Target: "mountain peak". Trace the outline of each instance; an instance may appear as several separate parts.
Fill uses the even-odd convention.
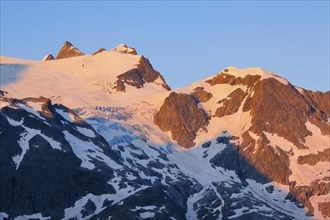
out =
[[[52,54],[49,54],[45,56],[42,60],[42,61],[53,60],[55,59]]]
[[[56,59],[60,59],[72,57],[84,55],[80,50],[73,46],[71,42],[67,41],[66,40],[63,46],[59,52],[56,58]]]
[[[135,49],[136,48],[129,47],[125,44],[121,44],[119,45],[113,49],[111,50],[113,51],[117,51],[123,53],[131,54],[133,55],[137,55],[137,53]]]
[[[71,42],[67,41],[65,41],[64,46],[69,47],[73,46]]]

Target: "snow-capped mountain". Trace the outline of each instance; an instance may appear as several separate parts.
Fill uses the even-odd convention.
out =
[[[160,73],[156,71],[145,57],[137,54],[135,49],[122,44],[111,50],[101,49],[91,55],[85,55],[70,43],[66,42],[56,59],[49,55],[41,61],[22,60],[1,56],[0,122],[0,217],[14,219],[38,218],[43,219],[200,219],[323,219],[330,218],[330,92],[312,92],[292,85],[286,80],[269,71],[258,68],[238,69],[230,66],[214,76],[172,91]]]

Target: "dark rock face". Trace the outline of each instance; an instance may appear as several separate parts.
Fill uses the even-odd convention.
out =
[[[221,106],[216,110],[215,115],[217,117],[222,117],[226,115],[231,115],[237,112],[243,101],[246,95],[246,93],[241,89],[239,88],[237,89],[228,95],[228,98],[223,99],[218,102]]]
[[[323,151],[319,152],[316,154],[311,154],[307,155],[299,156],[297,160],[297,163],[302,165],[303,164],[314,165],[319,162],[323,161],[324,162],[330,162],[330,148],[328,148]]]
[[[133,86],[137,88],[142,88],[145,83],[150,83],[155,82],[159,77],[161,80],[161,82],[156,84],[162,85],[161,86],[167,90],[171,90],[160,73],[154,70],[148,59],[142,56],[136,68],[130,70],[124,73],[117,76],[118,80],[114,83],[116,84],[114,88],[120,91],[124,92],[126,89],[125,84],[128,85]]]
[[[313,103],[313,105],[318,106],[325,114],[329,116],[330,114],[330,91],[324,92],[318,92],[320,91],[315,92],[303,89],[303,96],[307,99],[309,103]]]
[[[204,91],[204,88],[202,87],[198,87],[194,89],[193,95],[202,103],[204,103],[210,100],[213,96],[211,93]]]
[[[248,132],[243,132],[242,137],[243,141],[238,146],[241,156],[250,164],[241,170],[247,176],[254,177],[251,179],[255,179],[258,181],[255,176],[259,176],[259,173],[263,174],[268,178],[263,178],[261,182],[265,183],[271,181],[276,181],[283,184],[289,184],[289,176],[293,173],[289,168],[289,158],[287,152],[283,151],[280,147],[276,146],[270,146],[267,137],[263,134],[261,138],[256,141],[250,136]]]
[[[313,134],[306,128],[305,124],[308,120],[319,127],[325,132],[330,128],[326,123],[327,118],[317,106],[315,106],[311,103],[308,103],[306,99],[291,85],[285,85],[279,82],[275,79],[266,79],[255,84],[253,97],[249,96],[244,104],[243,111],[251,110],[252,120],[252,127],[249,129],[260,136],[265,131],[269,133],[276,134],[287,139],[298,147],[305,148],[304,144],[300,140],[304,141],[306,136]]]
[[[80,50],[76,48],[68,41],[66,41],[61,49],[58,54],[56,58],[56,59],[60,59],[73,57],[85,55]]]
[[[208,124],[208,119],[203,109],[199,108],[195,99],[192,95],[183,94],[179,94],[172,92],[165,100],[158,113],[154,117],[154,121],[156,125],[160,127],[164,131],[171,131],[173,139],[177,141],[179,145],[188,148],[192,147],[194,144],[193,140],[195,139],[197,131],[202,128]]]
[[[52,60],[54,60],[55,59],[52,54],[48,54],[47,56],[43,58],[43,61]]]
[[[224,168],[230,170],[234,170],[244,186],[247,185],[246,179],[253,179],[260,183],[265,183],[269,182],[271,177],[269,175],[259,171],[261,169],[251,162],[250,158],[246,158],[244,154],[242,154],[241,150],[241,146],[234,144],[230,142],[231,137],[222,136],[217,139],[217,144],[221,143],[226,145],[226,148],[212,158],[210,159],[210,163],[216,166]]]
[[[2,108],[0,114],[0,210],[5,212],[12,218],[18,215],[40,213],[45,216],[50,216],[55,219],[59,219],[64,217],[64,209],[74,205],[75,201],[86,195],[86,191],[93,194],[98,195],[105,193],[116,193],[115,189],[107,183],[113,176],[113,169],[102,162],[93,161],[97,165],[97,169],[88,169],[80,167],[82,162],[75,154],[70,143],[65,137],[63,132],[65,131],[78,138],[93,143],[106,155],[116,161],[116,163],[120,163],[116,155],[109,147],[106,141],[95,132],[95,138],[87,137],[77,131],[76,126],[94,131],[94,129],[82,121],[71,122],[67,121],[63,123],[64,118],[59,115],[56,110],[59,109],[67,111],[66,107],[59,105],[52,105],[50,100],[44,98],[19,100],[1,98],[0,102],[5,101],[11,103],[10,105]],[[40,117],[19,107],[18,104],[23,105],[28,101],[42,103],[42,111],[39,112]],[[28,135],[32,135],[31,131],[40,131],[29,139],[21,138]],[[51,140],[57,141],[61,149],[55,149]],[[24,140],[29,140],[26,144],[28,148],[25,153],[23,152]],[[14,158],[21,154],[21,160],[18,165]]]
[[[250,142],[244,143],[241,145],[239,145],[241,154],[247,160],[250,165],[247,169],[243,169],[243,173],[249,176],[250,175],[254,176],[255,170],[265,175],[268,181],[265,179],[265,182],[274,181],[284,184],[289,184],[289,177],[293,172],[289,169],[290,161],[287,153],[277,146],[273,147],[269,145],[268,138],[264,137],[257,141],[255,146],[259,147],[255,150],[253,143],[247,148]],[[251,171],[250,167],[254,167]]]

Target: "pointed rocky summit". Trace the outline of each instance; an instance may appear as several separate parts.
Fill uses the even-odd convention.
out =
[[[85,54],[80,51],[80,50],[76,48],[68,41],[66,41],[58,54],[56,58],[56,59],[60,59],[73,57],[85,55]]]

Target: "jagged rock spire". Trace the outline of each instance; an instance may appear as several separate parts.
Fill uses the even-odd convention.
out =
[[[58,54],[56,58],[57,59],[67,58],[72,57],[84,55],[84,53],[83,53],[78,49],[72,45],[69,41],[66,41],[61,49]]]

